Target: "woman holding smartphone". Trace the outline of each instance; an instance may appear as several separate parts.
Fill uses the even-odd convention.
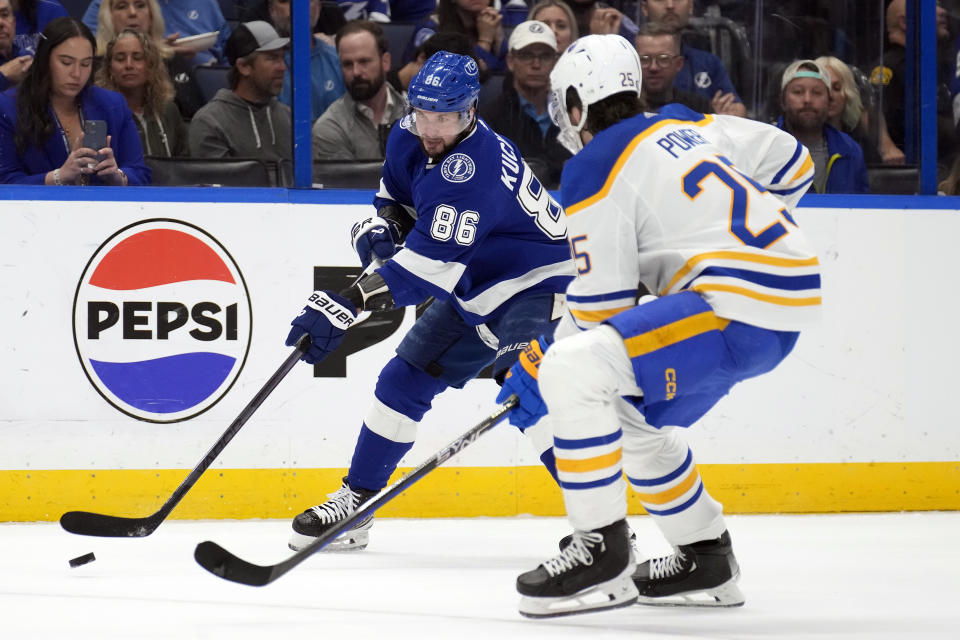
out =
[[[142,185],[150,183],[150,170],[144,163],[141,143],[130,111],[123,96],[92,85],[92,69],[95,40],[88,27],[71,18],[59,18],[50,22],[41,33],[33,65],[17,91],[0,94],[0,183],[106,185]],[[105,139],[85,145],[85,130],[92,141],[98,132],[106,133]]]

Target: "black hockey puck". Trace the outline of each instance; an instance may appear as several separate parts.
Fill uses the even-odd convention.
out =
[[[94,553],[90,551],[90,553],[85,554],[69,560],[69,564],[71,568],[75,568],[86,564],[92,562],[96,559]]]

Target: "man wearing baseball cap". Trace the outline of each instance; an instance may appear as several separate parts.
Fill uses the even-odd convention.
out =
[[[224,53],[231,65],[228,75],[229,89],[220,89],[207,105],[199,109],[191,121],[188,139],[192,156],[212,158],[222,157],[251,158],[277,161],[282,167],[285,184],[292,184],[292,121],[290,108],[276,100],[283,86],[285,70],[284,53],[290,39],[281,37],[269,23],[262,21],[240,23],[226,42]]]
[[[869,185],[862,149],[850,136],[836,129],[827,123],[830,100],[830,76],[828,71],[814,60],[796,60],[785,69],[781,82],[780,104],[782,114],[777,123],[778,127],[790,133],[809,149],[814,165],[813,190],[818,193],[868,193]]]
[[[563,165],[571,154],[557,142],[558,129],[551,121],[547,107],[547,98],[550,88],[550,74],[557,60],[557,43],[552,29],[543,22],[532,20],[519,24],[513,31],[509,39],[506,60],[510,74],[505,78],[501,95],[486,109],[482,110],[481,115],[494,130],[513,141],[527,160],[540,160],[546,167],[533,166],[538,178],[549,187],[558,185]]]

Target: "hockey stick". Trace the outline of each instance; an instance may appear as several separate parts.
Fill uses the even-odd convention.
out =
[[[144,537],[150,535],[166,518],[253,414],[297,363],[303,353],[309,349],[310,343],[309,334],[304,334],[297,343],[293,351],[230,425],[197,465],[157,512],[143,518],[132,518],[81,511],[71,511],[63,514],[59,520],[63,529],[73,534],[107,537]]]
[[[414,470],[384,489],[360,509],[302,549],[277,564],[265,566],[253,564],[238,557],[212,541],[205,541],[196,546],[194,558],[206,570],[224,579],[253,586],[263,586],[271,583],[285,574],[358,522],[370,516],[413,484],[477,440],[481,435],[495,426],[519,403],[517,397],[513,394],[489,416],[445,447]]]

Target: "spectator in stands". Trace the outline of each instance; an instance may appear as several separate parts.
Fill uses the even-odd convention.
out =
[[[388,134],[393,124],[406,113],[406,101],[385,79],[392,63],[385,34],[376,22],[359,20],[347,23],[337,35],[336,45],[347,90],[315,123],[312,130],[314,159],[319,161],[330,160],[358,160],[383,159]]]
[[[15,42],[18,48],[24,53],[34,54],[38,45],[39,35],[50,21],[60,17],[68,17],[68,13],[61,3],[56,0],[16,0],[12,4],[16,18],[15,37]]]
[[[290,108],[276,99],[282,89],[285,70],[284,51],[289,43],[289,38],[281,38],[269,23],[262,21],[254,21],[240,24],[227,41],[224,54],[231,63],[228,79],[230,88],[219,90],[212,100],[198,111],[190,123],[188,135],[191,156],[210,158],[224,157],[253,158],[278,161],[282,169],[284,184],[292,184],[292,121]]]
[[[430,15],[436,8],[436,0],[337,0],[338,5],[347,21],[362,19],[383,23],[392,21],[411,23],[422,19]]]
[[[887,7],[886,25],[889,44],[883,53],[883,65],[873,68],[869,81],[881,90],[881,102],[890,136],[898,148],[905,150],[907,122],[905,104],[908,97],[905,86],[905,79],[907,59],[906,44],[906,0],[892,0]],[[956,65],[956,56],[947,55],[941,51],[938,56],[937,104],[938,154],[941,159],[951,158],[957,147],[957,138],[950,101],[950,80]],[[936,12],[937,40],[940,45],[948,45],[950,40],[946,12],[938,2]],[[919,139],[915,133],[916,148],[919,149]],[[919,123],[919,113],[915,113],[915,121]],[[911,92],[909,99],[915,100]],[[919,100],[915,104],[919,110]]]
[[[19,88],[0,94],[0,183],[123,185],[140,185],[150,183],[150,171],[144,163],[141,144],[130,111],[121,95],[92,85],[92,70],[95,41],[93,34],[81,23],[71,18],[58,18],[49,22],[41,34],[34,62]],[[107,145],[97,150],[84,146],[84,122],[106,121]]]
[[[473,57],[478,60],[481,69],[493,72],[503,72],[505,68],[505,58],[507,50],[507,42],[504,35],[501,13],[492,6],[492,0],[438,0],[436,13],[426,18],[419,24],[406,48],[404,63],[413,60],[416,49],[435,33],[441,31],[462,33],[468,37],[473,47]]]
[[[167,58],[173,53],[170,43],[173,39],[165,36],[165,23],[157,0],[111,0],[100,4],[95,32],[97,39],[97,55],[104,56],[108,45],[121,31],[130,30],[147,35]]]
[[[195,83],[193,76],[193,51],[175,51],[171,44],[177,38],[176,34],[165,36],[165,21],[157,0],[110,0],[100,4],[97,20],[97,56],[104,56],[107,44],[125,29],[144,34],[151,40],[165,62],[168,74],[174,85],[176,103],[183,117],[190,118],[205,102]]]
[[[395,90],[401,93],[405,93],[410,82],[425,62],[435,53],[442,50],[461,55],[470,56],[477,60],[474,51],[467,36],[458,32],[445,32],[441,31],[432,35],[416,49],[413,58],[399,69],[392,69],[388,72],[387,81]]]
[[[165,36],[176,52],[187,60],[192,66],[212,64],[224,60],[224,45],[230,34],[229,26],[224,18],[217,0],[164,0],[161,10],[166,29],[171,32]],[[207,50],[198,50],[187,44],[177,44],[177,39],[206,33],[216,31],[218,35],[215,44]],[[83,22],[92,30],[98,28],[101,0],[92,0],[83,17]],[[142,3],[144,0],[121,0],[126,3]]]
[[[97,73],[96,79],[99,86],[122,93],[133,115],[145,154],[149,156],[171,157],[188,155],[186,129],[178,109],[173,100],[174,88],[154,41],[143,33],[125,29],[107,44],[104,61]]]
[[[579,38],[579,32],[575,16],[569,5],[563,0],[539,0],[530,10],[528,20],[538,20],[547,24],[553,30],[557,43],[557,51],[561,53],[574,41]]]
[[[711,101],[714,113],[746,116],[746,108],[739,97],[721,60],[712,53],[692,47],[684,43],[681,49],[684,59],[684,64],[674,81],[674,88],[702,95]],[[681,35],[692,14],[694,0],[641,0],[641,7],[647,21],[663,25]]]
[[[891,140],[882,114],[869,112],[864,106],[859,87],[849,66],[841,60],[832,56],[821,56],[815,60],[829,72],[831,82],[830,91],[830,105],[828,113],[828,121],[831,126],[851,136],[863,148],[865,161],[869,164],[903,164],[905,160],[904,154]],[[873,132],[871,125],[871,117],[878,118],[879,139]]]
[[[635,43],[642,69],[642,94],[646,99],[651,111],[657,111],[667,103],[680,103],[699,113],[714,113],[711,101],[702,95],[675,88],[674,80],[683,67],[685,62],[681,50],[681,38],[675,30],[649,22],[640,27]]]
[[[781,109],[783,114],[776,125],[789,132],[810,151],[815,169],[813,180],[814,191],[818,193],[866,193],[870,189],[862,149],[850,136],[834,128],[827,122],[830,100],[830,81],[829,72],[814,60],[796,60],[786,68],[781,81]]]
[[[33,58],[31,54],[23,52],[15,41],[15,16],[9,0],[0,0],[0,92],[19,84],[25,76],[31,65]]]
[[[951,165],[949,172],[938,185],[938,195],[946,195],[955,196],[960,195],[960,154],[958,154]]]
[[[575,17],[579,33],[583,35],[594,34],[619,34],[630,42],[635,39],[638,29],[636,23],[616,9],[596,0],[570,0],[570,7]]]
[[[526,21],[517,26],[510,35],[507,62],[510,74],[504,83],[501,95],[481,117],[497,132],[511,140],[516,144],[524,158],[540,160],[546,168],[546,174],[542,170],[536,176],[549,188],[554,188],[559,184],[563,165],[571,155],[557,140],[559,129],[552,123],[547,106],[547,99],[550,89],[550,74],[557,60],[556,38],[550,26],[538,21]]]
[[[312,116],[310,121],[315,121],[327,110],[330,105],[344,94],[345,89],[336,47],[312,34],[310,44],[311,105]],[[291,0],[269,0],[269,8],[271,21],[280,36],[286,38],[291,37]],[[292,103],[292,85],[290,71],[292,64],[289,49],[285,54],[285,62],[288,68],[284,76],[283,87],[278,99],[289,107]],[[315,24],[319,18],[321,6],[321,0],[310,0],[309,8],[311,24]]]

